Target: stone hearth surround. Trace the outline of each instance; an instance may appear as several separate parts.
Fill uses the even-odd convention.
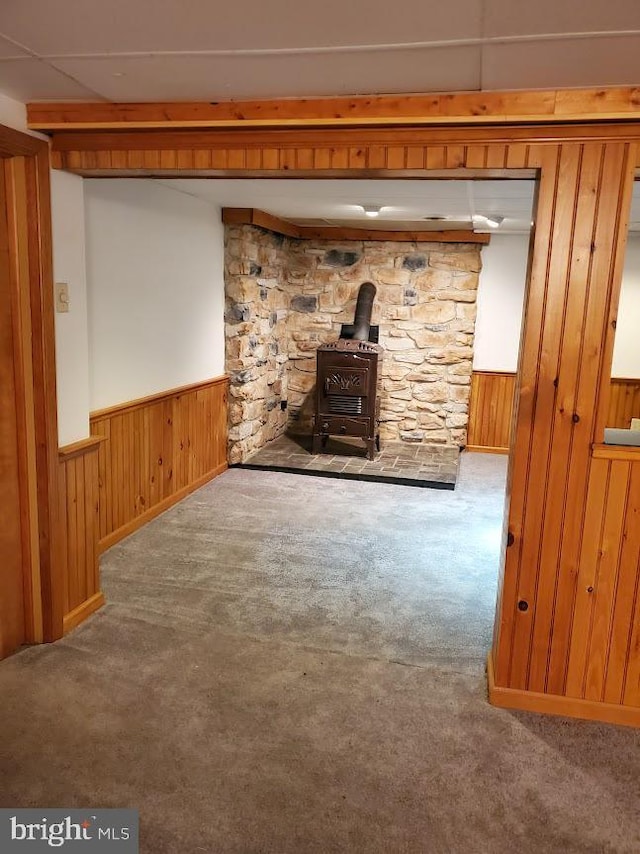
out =
[[[456,243],[301,240],[281,236],[252,225],[225,226],[226,368],[230,375],[230,463],[239,463],[283,432],[311,433],[317,346],[338,338],[342,323],[352,323],[358,288],[367,279],[377,286],[372,323],[380,326],[380,342],[384,348],[380,387],[381,440],[460,445],[466,443],[478,282],[481,265],[480,244]]]

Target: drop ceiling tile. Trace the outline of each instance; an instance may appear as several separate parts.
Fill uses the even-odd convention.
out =
[[[377,180],[246,180],[163,179],[159,182],[176,189],[197,196],[212,204],[230,207],[256,207],[287,219],[298,220],[302,218],[338,220],[363,219],[363,213],[356,205],[368,203],[385,206],[378,221],[381,225],[388,222],[405,223],[424,222],[424,217],[440,215],[468,220],[471,215],[467,192],[467,182],[463,180],[436,181],[432,180],[387,181]],[[528,229],[531,218],[531,201],[535,183],[518,181],[522,193],[524,183],[528,190],[528,203],[521,211],[504,192],[511,181],[474,182],[474,188],[482,187],[484,199],[482,205],[476,204],[476,209],[485,213],[496,212],[506,217],[504,228]]]
[[[23,58],[31,56],[28,52],[23,50],[15,45],[10,41],[4,38],[0,34],[0,59]]]
[[[488,90],[637,85],[640,80],[640,35],[636,36],[549,40],[517,43],[487,44],[483,48],[482,88]]]
[[[54,65],[111,101],[205,100],[290,97],[299,96],[475,90],[479,87],[480,47],[451,47],[407,50],[364,51],[353,53],[282,55],[263,57],[232,56],[228,57],[182,56],[161,57],[56,59]]]
[[[640,17],[637,0],[590,0],[580,3],[562,2],[558,0],[539,0],[535,3],[514,2],[514,0],[485,0],[484,36],[489,37],[540,34],[565,34],[622,30],[638,30],[640,26]]]
[[[126,52],[231,50],[261,48],[296,48],[341,45],[397,44],[481,37],[481,0],[457,0],[455,16],[447,5],[433,0],[396,0],[391,10],[386,0],[325,0],[321,5],[287,0],[250,0],[222,5],[205,0],[192,0],[182,3],[171,0],[109,0],[56,0],[54,15],[51,0],[4,0],[0,6],[0,30],[41,55],[83,54]]]
[[[12,98],[25,102],[36,100],[97,100],[96,94],[63,74],[46,63],[37,59],[11,59],[9,60],[0,60],[0,91]]]

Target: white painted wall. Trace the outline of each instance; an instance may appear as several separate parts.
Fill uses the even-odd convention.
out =
[[[26,105],[0,92],[0,124],[7,126],[20,131],[26,132],[27,128]]]
[[[527,235],[496,235],[482,251],[483,264],[478,291],[478,310],[475,341],[474,370],[501,371],[515,372],[517,368],[529,241]],[[634,234],[629,237],[625,260],[612,367],[612,377],[640,378],[640,235]]]
[[[614,347],[612,376],[622,378],[640,378],[640,235],[634,234],[629,236],[623,272],[623,280],[618,312],[618,319]]]
[[[53,169],[51,176],[53,262],[54,282],[66,282],[69,289],[69,313],[55,312],[57,399],[59,442],[61,446],[86,438],[89,434],[89,355],[87,325],[87,302],[83,178]]]
[[[529,244],[529,235],[518,235],[492,235],[490,244],[482,248],[482,270],[480,276],[478,292],[478,311],[476,325],[473,370],[516,372],[517,369]]]
[[[90,408],[95,410],[221,375],[224,371],[224,283],[223,272],[224,236],[219,207],[149,180],[85,180],[90,382]]]

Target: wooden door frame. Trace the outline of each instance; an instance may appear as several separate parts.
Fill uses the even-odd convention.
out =
[[[583,121],[505,122],[495,115],[492,126],[452,120],[427,128],[400,120],[396,126],[317,128],[296,120],[297,128],[246,128],[238,118],[234,128],[184,129],[184,125],[155,129],[135,127],[135,120],[119,130],[53,130],[51,165],[87,177],[194,177],[437,178],[539,176],[538,201],[519,366],[515,432],[508,475],[509,531],[505,535],[493,648],[489,661],[489,698],[498,705],[640,725],[640,632],[622,649],[635,630],[628,613],[617,608],[618,587],[611,587],[610,578],[624,576],[623,593],[638,599],[633,548],[612,550],[599,598],[594,570],[599,568],[601,515],[614,520],[623,540],[632,532],[640,505],[623,505],[602,495],[598,485],[620,461],[621,449],[599,448],[603,415],[608,406],[608,381],[634,171],[640,166],[640,123],[637,108],[631,103],[629,120],[603,121],[589,114]],[[621,623],[615,628],[618,659],[609,682],[607,666],[614,619]],[[623,452],[622,468],[640,480],[639,455]],[[634,680],[621,694],[621,681],[629,668]],[[591,631],[597,623],[595,646],[591,651]],[[589,656],[581,651],[588,636]],[[586,512],[594,518],[585,526]]]
[[[26,643],[50,642],[63,636],[63,567],[61,557],[61,539],[58,521],[58,448],[54,311],[53,303],[49,145],[46,141],[0,125],[0,155],[7,178],[6,205],[9,224],[12,306],[17,394],[17,410],[20,463],[21,523],[25,562],[24,586]]]

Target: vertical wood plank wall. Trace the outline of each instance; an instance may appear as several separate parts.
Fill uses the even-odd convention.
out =
[[[590,468],[585,516],[586,524],[593,525],[592,533],[583,539],[576,589],[576,620],[571,636],[566,677],[566,692],[568,696],[591,701],[634,706],[640,706],[640,602],[637,597],[640,577],[640,448],[625,453],[625,457],[609,447],[598,450]]]
[[[99,549],[104,550],[227,468],[227,412],[228,378],[222,377],[207,382],[162,393],[151,397],[92,413],[90,423],[91,435],[103,438],[98,451],[99,515],[98,520]]]
[[[474,451],[508,453],[510,448],[516,377],[516,373],[502,372],[474,371],[472,377],[467,450]],[[632,417],[640,418],[640,379],[620,378],[611,378],[609,404],[606,425],[610,427],[629,428]]]
[[[640,418],[640,379],[626,378],[614,378],[611,382],[609,404],[606,426],[629,429],[632,418]]]
[[[20,543],[12,542],[10,552],[21,558],[15,566],[10,559],[3,568],[3,601],[0,607],[0,657],[20,644],[55,640],[63,634],[62,586],[64,573],[58,517],[58,475],[54,332],[49,181],[50,166],[48,145],[41,140],[0,125],[0,171],[2,175],[0,242],[0,260],[5,308],[2,347],[4,364],[5,376],[0,392],[8,409],[3,418],[13,420],[13,441],[7,435],[1,454],[5,461],[3,496],[11,505],[0,525],[6,535],[14,520],[15,509],[19,507]],[[10,492],[16,478],[19,486],[18,497]],[[10,623],[14,626],[9,638],[5,633]]]
[[[516,374],[507,372],[474,371],[472,375],[467,446],[467,450],[500,453],[508,453],[511,443],[514,397],[516,386]]]
[[[635,146],[620,142],[548,146],[541,176],[532,267],[520,367],[521,385],[510,476],[509,546],[501,584],[492,661],[493,699],[506,705],[514,698],[495,690],[502,688],[540,696],[571,697],[574,686],[605,658],[606,648],[596,642],[585,659],[582,673],[569,672],[570,649],[591,618],[589,606],[597,589],[583,590],[584,565],[598,552],[600,526],[595,507],[601,507],[593,497],[592,451],[603,373],[609,369],[604,359],[612,304],[616,304],[619,292],[635,161]],[[610,586],[616,573],[628,581],[635,570],[633,550],[617,548],[601,586]],[[609,530],[622,532],[627,505],[616,490],[600,509]],[[640,695],[632,690],[625,697],[625,704],[634,706],[640,724]],[[639,589],[631,583],[623,594],[635,604]]]
[[[102,605],[105,601],[100,588],[98,557],[98,456],[99,440],[89,439],[60,449],[59,501],[60,505],[59,516],[63,532],[63,558],[66,569],[64,577],[64,614],[63,625],[65,633],[71,630]]]
[[[638,162],[639,127],[629,126],[384,129],[260,131],[60,133],[53,138],[53,165],[85,175],[199,174],[271,176],[300,174],[318,177],[429,176],[429,171],[522,169],[539,169],[538,201],[519,369],[519,387],[509,471],[509,543],[500,577],[494,644],[489,662],[490,698],[498,705],[640,724],[640,698],[637,675],[640,665],[638,561],[632,527],[637,524],[638,457],[602,458],[594,449],[608,412],[612,325],[619,293],[634,170]],[[123,491],[111,503],[111,526],[139,511]],[[116,508],[119,500],[128,502],[126,513]]]

